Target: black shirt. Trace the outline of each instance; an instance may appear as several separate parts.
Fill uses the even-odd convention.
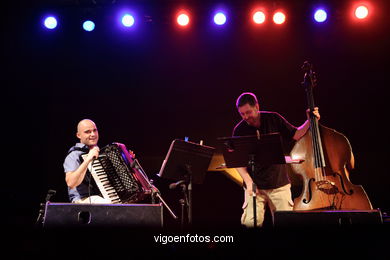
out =
[[[248,125],[246,121],[242,120],[236,125],[233,131],[233,136],[241,136],[256,135],[256,130],[259,130],[260,134],[280,133],[285,153],[287,153],[288,147],[293,141],[293,137],[297,129],[296,127],[291,124],[279,114],[275,112],[261,111],[260,114],[260,128],[258,128]],[[273,165],[255,165],[255,172],[253,180],[260,189],[272,189],[280,187],[290,183],[287,172],[286,165],[284,164],[275,164]],[[250,173],[249,168],[248,171]]]

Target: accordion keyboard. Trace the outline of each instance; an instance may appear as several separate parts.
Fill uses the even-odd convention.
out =
[[[103,197],[104,198],[108,200],[113,204],[117,204],[121,203],[121,201],[115,189],[110,183],[108,179],[107,173],[105,171],[99,159],[106,156],[104,155],[99,155],[99,158],[94,160],[89,164],[88,168],[98,187]]]

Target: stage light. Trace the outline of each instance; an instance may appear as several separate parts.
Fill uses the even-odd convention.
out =
[[[45,27],[51,30],[51,29],[55,29],[56,28],[58,23],[57,24],[57,19],[55,17],[51,16],[47,17],[44,21],[44,23]]]
[[[85,21],[83,24],[83,28],[84,30],[89,32],[94,30],[95,26],[94,22],[89,20]]]
[[[184,13],[180,13],[177,17],[177,22],[180,26],[184,26],[183,27],[188,25],[190,20],[189,16],[187,15],[189,14]]]
[[[260,11],[256,11],[253,15],[253,18],[252,16],[254,23],[259,24],[261,24],[265,22],[265,17],[266,19],[264,12]]]
[[[274,12],[273,19],[274,23],[279,25],[284,23],[286,19],[286,17],[284,13],[280,11],[279,11],[275,13]]]
[[[215,14],[214,17],[214,23],[218,25],[222,25],[225,24],[227,20],[226,16],[223,12],[219,12]]]
[[[134,25],[135,21],[134,17],[133,16],[129,14],[125,14],[122,18],[121,20],[123,25],[126,27],[132,27]]]
[[[367,18],[368,14],[369,14],[369,10],[368,10],[367,6],[363,5],[361,5],[356,8],[354,13],[356,18],[360,19],[364,19]]]
[[[323,9],[317,9],[314,14],[314,17],[315,21],[319,22],[320,23],[325,22],[327,19],[327,12]]]

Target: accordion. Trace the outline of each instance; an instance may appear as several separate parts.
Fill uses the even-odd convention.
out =
[[[113,204],[122,204],[140,202],[149,197],[152,191],[146,175],[139,166],[138,161],[131,156],[124,144],[117,143],[113,143],[100,149],[99,157],[95,159],[89,164],[88,168],[99,190],[104,198],[108,200]],[[81,156],[85,159],[86,155]]]

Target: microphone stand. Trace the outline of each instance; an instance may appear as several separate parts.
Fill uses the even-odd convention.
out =
[[[184,229],[184,213],[186,205],[187,207],[188,208],[189,203],[186,191],[187,189],[185,184],[181,184],[180,186],[182,189],[183,194],[184,198],[185,199],[180,199],[179,202],[181,206],[181,231],[185,230]],[[188,213],[188,210],[187,211]]]
[[[49,189],[51,190],[48,190],[45,200],[45,203],[40,203],[40,207],[39,214],[35,223],[36,226],[43,223],[44,218],[45,210],[46,203],[50,201],[51,197],[55,195],[56,192],[57,191]]]
[[[171,144],[159,174],[161,177],[173,180],[178,182],[172,184],[172,188],[171,189],[177,186],[181,183],[181,179],[184,178],[183,182],[187,185],[183,191],[184,197],[180,202],[183,210],[186,205],[188,211],[187,216],[188,224],[192,226],[193,219],[192,215],[193,211],[192,198],[193,182],[200,185],[203,181],[203,178],[211,159],[213,152],[215,148],[203,145],[202,141],[198,144],[183,140],[175,139]],[[193,174],[199,174],[194,177]],[[184,221],[184,217],[183,219],[182,224]]]
[[[186,206],[187,210],[187,223],[190,227],[192,224],[192,176],[191,165],[187,164],[185,164],[186,169],[185,180],[182,180],[176,183],[175,182],[173,187],[171,188],[177,188],[175,187],[180,186],[183,194],[183,198],[179,200],[179,202],[181,206],[181,229],[183,232],[184,226],[184,209]]]
[[[191,225],[192,225],[192,176],[191,165],[186,164],[186,169],[189,177],[188,190],[188,201],[187,205],[188,209],[188,224]]]
[[[166,203],[162,197],[160,192],[149,180],[146,175],[145,172],[139,163],[137,159],[136,160],[135,158],[133,166],[132,164],[131,167],[134,167],[140,171],[148,185],[151,190],[152,194],[151,195],[152,199],[152,203],[154,203],[155,196],[156,197],[161,201],[168,211],[173,218],[176,219],[178,218],[170,208],[167,203]]]
[[[249,164],[251,171],[252,185],[252,189],[253,207],[253,213],[254,221],[253,219],[254,224],[254,228],[258,227],[257,226],[257,213],[256,206],[257,208],[256,201],[256,191],[257,187],[255,182],[254,179],[255,167],[254,154],[250,154],[249,156],[250,156]]]

